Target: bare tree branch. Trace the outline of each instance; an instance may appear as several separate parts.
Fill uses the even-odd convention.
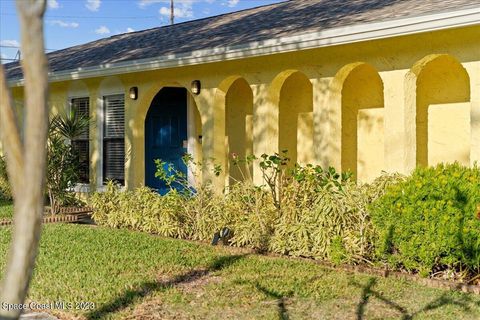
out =
[[[0,65],[0,130],[1,138],[4,143],[4,151],[10,165],[8,167],[9,181],[10,181],[13,193],[17,193],[21,192],[21,185],[23,170],[23,158],[22,154],[23,150],[23,146],[20,137],[20,133],[18,128],[18,124],[13,105],[10,93],[8,89],[3,65]]]
[[[22,64],[25,82],[25,125],[24,144],[19,140],[18,128],[14,129],[12,136],[2,128],[2,138],[7,137],[8,141],[2,140],[6,143],[7,165],[10,175],[17,185],[13,188],[14,196],[14,229],[4,278],[2,282],[0,301],[9,304],[20,304],[24,302],[35,263],[40,238],[43,209],[43,201],[45,177],[46,153],[46,139],[48,127],[48,109],[47,105],[48,83],[48,69],[46,57],[44,53],[43,16],[46,6],[46,0],[17,0],[17,7],[19,14],[22,33]],[[1,124],[16,119],[12,115],[13,110],[10,95],[6,100],[5,106],[2,98],[2,117]],[[18,318],[21,310],[10,310],[0,309],[0,318],[7,319]],[[2,92],[7,92],[5,77],[1,69]],[[13,123],[7,124],[12,129]]]

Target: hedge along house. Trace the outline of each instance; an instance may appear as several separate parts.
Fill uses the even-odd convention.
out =
[[[219,179],[209,170],[204,170],[202,181],[213,180],[219,190],[242,176],[232,164],[231,154],[235,153],[240,157],[250,154],[272,153],[287,149],[293,161],[333,166],[340,170],[352,170],[359,181],[370,181],[383,170],[407,173],[416,166],[455,161],[468,165],[480,159],[480,3],[472,0],[408,0],[298,1],[281,3],[184,23],[114,36],[47,54],[50,65],[50,104],[53,114],[72,106],[91,116],[92,124],[88,134],[77,144],[82,145],[88,163],[84,178],[91,189],[101,187],[106,179],[118,179],[130,189],[141,185],[162,188],[154,176],[154,159],[160,158],[174,164],[181,170],[180,157],[187,151],[197,160],[213,158],[225,169]],[[6,66],[15,101],[21,106],[23,98],[23,80],[19,64],[11,63]],[[252,173],[256,182],[261,181],[261,174],[255,167],[243,169]]]

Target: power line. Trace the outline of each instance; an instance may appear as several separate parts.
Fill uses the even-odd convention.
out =
[[[10,48],[21,49],[21,47],[20,46],[6,45],[0,45],[0,47],[5,48]],[[44,49],[47,51],[55,51],[59,49],[57,49]]]
[[[45,19],[54,18],[60,18],[81,19],[158,19],[158,16],[136,16],[138,17],[130,16],[84,16],[62,15],[47,15],[46,14]],[[5,16],[14,16],[17,14],[13,13],[0,13],[0,15]]]

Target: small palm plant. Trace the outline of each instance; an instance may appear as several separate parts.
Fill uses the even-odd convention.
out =
[[[54,116],[50,121],[48,141],[47,142],[47,162],[46,185],[48,195],[50,202],[51,214],[58,214],[61,205],[66,203],[72,196],[71,190],[79,179],[78,173],[79,161],[78,156],[70,141],[74,139],[80,137],[85,134],[89,127],[90,121],[89,117],[78,113],[73,107],[68,112]]]
[[[90,118],[85,115],[77,113],[76,108],[71,108],[68,112],[54,116],[50,122],[50,129],[56,134],[58,134],[68,140],[72,140],[81,136],[85,134],[86,130],[88,130],[90,122]]]

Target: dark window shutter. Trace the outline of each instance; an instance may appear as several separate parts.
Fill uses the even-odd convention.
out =
[[[79,160],[79,182],[84,183],[89,183],[89,129],[87,128],[81,135],[72,140],[72,146],[74,151],[77,155]],[[89,117],[89,97],[85,97],[83,98],[75,98],[71,100],[71,107],[76,110],[76,115],[78,116],[82,115],[88,117]]]
[[[124,117],[125,109],[124,95],[112,95],[110,96],[105,96],[104,99],[105,112],[103,150],[103,162],[104,182],[108,180],[113,180],[123,184],[124,183],[125,155],[124,143],[125,121]]]

